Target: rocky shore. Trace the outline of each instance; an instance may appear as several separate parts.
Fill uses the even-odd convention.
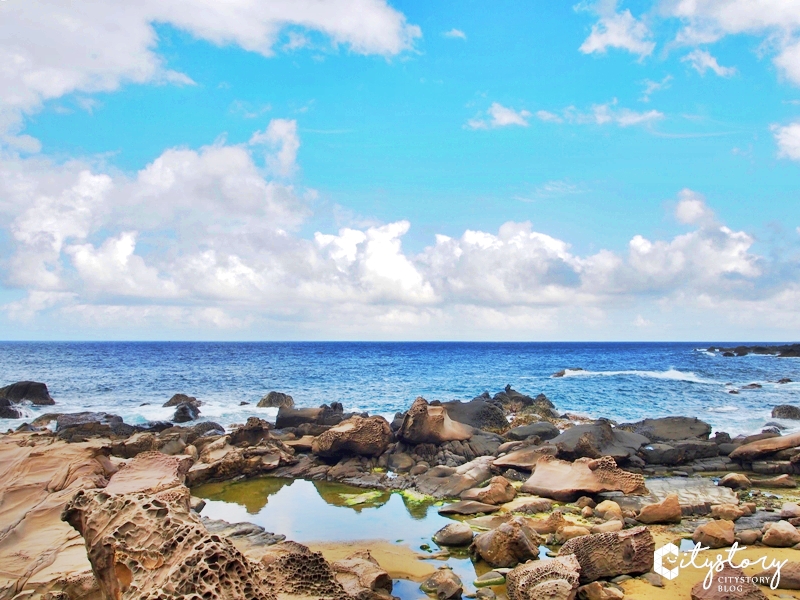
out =
[[[272,391],[262,402],[279,407],[275,424],[255,417],[229,429],[201,420],[202,403],[189,395],[176,395],[165,403],[176,408],[174,421],[133,426],[108,413],[47,414],[0,437],[0,599],[21,598],[73,599],[217,598],[234,599],[293,597],[375,600],[392,597],[391,567],[364,550],[330,561],[321,553],[248,523],[228,523],[201,518],[202,501],[190,493],[199,484],[265,475],[341,482],[371,490],[400,491],[421,501],[445,501],[438,511],[453,518],[452,525],[430,533],[440,555],[468,551],[484,573],[474,582],[479,597],[489,600],[499,594],[513,600],[644,597],[763,598],[771,590],[748,583],[741,595],[713,595],[694,584],[705,575],[699,571],[687,590],[653,572],[654,551],[665,543],[689,539],[715,549],[738,545],[786,556],[780,586],[799,589],[800,507],[796,502],[794,475],[800,474],[800,434],[781,435],[774,430],[735,439],[692,417],[670,417],[627,423],[587,419],[561,413],[545,395],[529,396],[508,387],[493,395],[485,393],[468,402],[436,402],[419,398],[390,422],[380,416],[350,413],[338,402],[316,408],[296,408],[291,396]],[[443,600],[463,595],[463,581],[444,567],[421,582],[421,590]],[[43,383],[23,382],[0,390],[8,409],[31,396],[52,401]],[[781,418],[800,416],[798,407],[775,407]]]

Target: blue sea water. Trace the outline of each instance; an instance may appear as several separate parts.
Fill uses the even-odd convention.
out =
[[[704,350],[710,343],[424,343],[312,342],[293,343],[137,342],[1,342],[0,347],[0,386],[24,379],[46,382],[57,406],[27,407],[25,420],[0,420],[0,430],[15,426],[45,412],[103,411],[121,415],[129,423],[169,419],[174,410],[160,406],[175,393],[182,392],[203,400],[202,417],[228,426],[254,415],[273,420],[277,410],[254,406],[270,389],[292,394],[297,406],[314,406],[339,400],[347,411],[365,411],[390,417],[397,411],[406,409],[418,395],[431,400],[468,400],[486,390],[493,394],[507,385],[532,396],[544,392],[561,411],[625,421],[668,415],[693,415],[710,423],[716,429],[734,434],[758,431],[769,421],[772,407],[778,404],[800,404],[800,383],[776,384],[780,377],[800,381],[800,359],[754,355],[730,359]],[[583,368],[558,379],[551,376],[564,368]],[[728,393],[750,383],[760,383],[763,388]],[[800,422],[782,422],[790,429],[800,428]]]

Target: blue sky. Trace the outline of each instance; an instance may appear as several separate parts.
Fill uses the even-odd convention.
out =
[[[0,337],[8,339],[794,339],[800,326],[798,273],[800,242],[800,2],[718,0],[563,4],[539,2],[246,2],[225,9],[205,0],[176,0],[128,10],[103,2],[75,11],[66,1],[34,6],[10,0],[3,5],[1,52],[14,64],[0,93]]]

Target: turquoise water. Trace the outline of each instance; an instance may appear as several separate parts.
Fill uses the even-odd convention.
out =
[[[495,393],[510,383],[515,389],[534,396],[543,391],[560,410],[621,420],[637,420],[648,416],[689,415],[706,420],[716,429],[734,434],[758,431],[769,419],[774,404],[800,404],[800,383],[775,384],[783,376],[800,381],[800,359],[779,359],[767,356],[727,358],[701,350],[711,343],[264,343],[156,343],[94,342],[24,343],[0,342],[1,385],[28,379],[47,382],[57,407],[28,407],[26,421],[42,412],[95,410],[118,414],[131,423],[171,418],[173,410],[160,406],[177,391],[189,394],[203,400],[202,417],[227,425],[244,422],[251,415],[274,419],[275,409],[259,409],[254,406],[263,395],[273,389],[291,394],[298,406],[314,406],[339,400],[349,410],[392,416],[396,410],[405,410],[418,395],[441,400],[469,400],[485,390]],[[732,395],[727,392],[754,381],[764,387]],[[563,378],[553,378],[552,373],[568,367],[583,367]],[[0,429],[17,426],[22,420],[0,420]]]

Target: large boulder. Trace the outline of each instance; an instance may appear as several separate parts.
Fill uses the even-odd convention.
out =
[[[533,398],[512,389],[510,385],[507,385],[504,390],[494,395],[493,400],[500,403],[505,410],[512,413],[525,412],[537,414],[543,417],[552,418],[556,418],[559,416],[554,404],[542,393]]]
[[[473,556],[479,557],[493,567],[511,567],[539,557],[539,546],[545,542],[535,531],[528,526],[525,517],[514,517],[496,528],[477,535],[470,546],[470,551]]]
[[[417,476],[415,487],[421,493],[438,498],[445,498],[458,497],[462,492],[480,485],[492,477],[491,467],[493,456],[477,457],[469,462],[457,467],[438,466],[431,468]]]
[[[690,593],[691,600],[768,600],[766,596],[757,585],[750,580],[741,569],[732,567],[728,562],[722,562],[722,570],[713,572],[713,580],[707,588],[703,579],[693,586]]]
[[[355,598],[383,598],[390,599],[393,586],[392,580],[388,573],[380,567],[379,563],[372,557],[369,551],[359,551],[343,559],[331,563],[331,567],[335,575],[336,580],[341,584],[348,596]]]
[[[462,597],[463,586],[459,577],[448,566],[439,568],[436,572],[426,579],[420,586],[423,592],[437,596],[437,600],[454,600]]]
[[[795,526],[787,521],[782,520],[771,524],[762,537],[762,543],[767,546],[776,547],[790,547],[800,543],[800,533]]]
[[[675,441],[669,443],[659,442],[646,445],[639,451],[644,458],[646,463],[670,466],[683,464],[705,458],[712,458],[718,456],[720,452],[719,445],[713,442],[696,439],[691,439]]]
[[[202,403],[198,401],[196,397],[190,396],[186,394],[180,393],[176,393],[167,401],[163,405],[163,407],[176,407],[184,403],[191,403],[199,406]]]
[[[14,419],[21,418],[23,413],[19,409],[15,408],[10,400],[6,398],[0,398],[0,418],[10,419]]]
[[[324,457],[337,457],[349,455],[370,456],[380,456],[386,449],[393,437],[389,423],[381,416],[364,417],[353,416],[319,435],[314,440],[312,444],[312,452],[316,455]]]
[[[792,420],[800,420],[800,408],[792,405],[783,404],[774,407],[771,413],[772,418],[776,418]]]
[[[626,460],[637,452],[640,447],[649,443],[649,439],[641,435],[613,428],[607,421],[600,421],[593,424],[575,425],[548,442],[557,447],[559,459],[573,460],[584,457],[593,458],[608,456],[620,461]]]
[[[772,581],[776,579],[776,588],[781,589],[800,590],[800,562],[790,561],[783,565],[779,571],[775,566],[760,572],[752,577],[761,581]],[[775,576],[777,571],[778,577]]]
[[[263,396],[259,401],[257,405],[259,407],[274,407],[279,408],[283,407],[290,408],[294,407],[294,401],[291,395],[275,391],[270,391],[267,395]]]
[[[124,423],[122,417],[102,412],[80,412],[82,413],[61,414],[56,417],[56,433],[59,438],[69,442],[81,442],[93,437],[107,437],[111,438],[128,437],[136,431],[134,427]]]
[[[645,573],[651,570],[653,566],[655,543],[651,533],[646,527],[642,526],[623,531],[588,535],[567,540],[558,552],[558,556],[574,554],[581,566],[580,581],[586,583],[605,578],[615,577],[620,575]]]
[[[556,426],[549,422],[545,421],[541,421],[511,428],[505,435],[508,439],[515,440],[525,440],[532,437],[537,437],[541,441],[545,441],[550,440],[558,436],[560,432]]]
[[[473,541],[474,534],[470,526],[465,523],[459,522],[455,522],[446,525],[435,533],[433,537],[434,542],[441,546],[467,546]]]
[[[503,431],[508,428],[509,424],[501,405],[492,401],[491,397],[485,392],[483,396],[479,396],[468,402],[453,401],[441,403],[452,420],[483,430],[490,430]]]
[[[644,436],[653,442],[666,442],[696,438],[707,440],[711,432],[711,425],[693,417],[674,416],[659,418],[649,418],[636,422],[619,424],[618,428]]]
[[[485,487],[468,489],[460,495],[462,500],[472,500],[492,505],[499,505],[513,500],[516,495],[516,490],[506,478],[501,476],[495,476],[490,480],[489,485]]]
[[[696,543],[700,543],[704,546],[714,549],[732,546],[735,540],[734,527],[734,523],[731,521],[720,519],[718,520],[713,520],[698,526],[695,530],[692,536],[692,540]]]
[[[508,600],[569,600],[575,597],[575,592],[578,587],[581,569],[580,564],[574,555],[558,556],[546,561],[533,561],[517,566],[507,574],[506,581]]]
[[[280,407],[276,419],[276,428],[281,429],[289,427],[298,427],[305,424],[332,426],[337,424],[346,418],[341,403],[335,402],[329,406],[324,404],[318,408],[304,408],[296,409],[291,407],[285,406]]]
[[[729,458],[733,460],[737,460],[745,462],[751,462],[761,457],[776,453],[776,452],[800,446],[800,431],[789,435],[772,437],[751,442],[738,447],[730,453]]]
[[[4,398],[13,403],[18,403],[24,401],[28,401],[35,405],[54,405],[55,403],[50,395],[46,384],[38,382],[28,381],[22,381],[0,388],[0,398]]]
[[[631,473],[618,468],[613,458],[606,456],[596,460],[585,458],[579,459],[571,463],[548,456],[543,456],[539,460],[533,473],[520,489],[524,492],[566,502],[574,500],[579,496],[607,491],[621,491],[627,494],[647,494],[643,475]]]
[[[493,463],[495,467],[503,469],[509,468],[528,471],[533,471],[537,463],[541,457],[547,455],[555,457],[559,451],[555,446],[549,445],[537,446],[531,445],[513,451],[503,456],[498,457]]]
[[[638,521],[645,524],[666,523],[680,523],[682,518],[682,510],[680,504],[678,494],[670,494],[665,499],[660,502],[649,504],[644,506],[637,517]]]
[[[313,551],[304,545],[291,541],[286,541],[267,547],[260,561],[265,580],[269,585],[272,594],[300,596],[308,596],[319,598],[341,599],[346,596],[343,585],[337,580],[331,565],[324,559],[321,552]],[[245,593],[246,597],[258,598],[257,594]],[[272,600],[274,596],[270,595],[267,600]]]
[[[184,423],[198,419],[200,415],[200,410],[196,404],[191,402],[183,402],[177,406],[173,416],[172,421],[176,423]]]
[[[452,420],[449,416],[445,407],[441,405],[429,404],[423,397],[418,397],[405,415],[402,426],[398,432],[398,438],[410,444],[439,444],[450,441],[468,440],[472,436],[472,430],[469,426]]]

